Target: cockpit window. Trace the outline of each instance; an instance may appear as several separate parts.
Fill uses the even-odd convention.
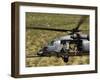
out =
[[[47,44],[51,46],[54,44],[54,41],[51,41],[51,42]]]

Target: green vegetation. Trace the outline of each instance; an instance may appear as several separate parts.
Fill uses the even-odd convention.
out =
[[[26,16],[26,27],[46,27],[50,28],[65,29],[71,29],[77,26],[78,23],[80,19],[81,15],[75,15],[59,14],[55,14],[39,13],[28,13],[27,11]],[[67,35],[67,32],[62,32],[52,31],[42,30],[26,29],[26,56],[35,55],[38,51],[39,50],[44,46],[48,44],[48,42],[49,42],[54,39],[62,36]],[[89,64],[89,56],[74,56],[69,58],[69,62],[68,63],[64,63],[62,59],[63,58],[58,58],[54,56],[50,56],[52,57],[36,57],[30,58],[26,57],[26,66],[28,67],[45,66],[53,66],[70,65],[85,64]],[[89,18],[87,18],[87,20],[81,25],[80,29],[83,30],[89,30]],[[89,32],[85,32],[83,33],[87,33]]]

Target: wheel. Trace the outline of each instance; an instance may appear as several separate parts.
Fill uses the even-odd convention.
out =
[[[69,60],[69,56],[67,55],[65,55],[61,58],[63,58],[63,61],[67,63]]]

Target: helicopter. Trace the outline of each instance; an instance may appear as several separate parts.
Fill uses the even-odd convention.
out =
[[[55,31],[64,32],[68,32],[66,31],[70,32],[70,33],[64,36],[57,38],[53,40],[47,45],[45,46],[37,52],[37,55],[40,56],[46,56],[52,54],[57,54],[57,57],[61,57],[62,58],[64,62],[68,62],[70,54],[73,53],[75,54],[73,55],[79,55],[84,54],[85,51],[85,53],[88,52],[89,54],[89,40],[90,42],[89,37],[89,35],[87,34],[80,33],[85,30],[79,30],[79,29],[82,24],[86,19],[86,16],[82,16],[79,21],[76,27],[70,30],[58,29],[45,28],[41,27],[33,27],[33,29],[48,30]]]

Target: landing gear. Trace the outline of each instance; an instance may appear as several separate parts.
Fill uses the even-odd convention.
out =
[[[62,48],[60,52],[63,53],[67,53],[67,49],[63,48]]]
[[[69,61],[68,50],[66,48],[62,48],[61,51],[62,56],[61,56],[63,60],[63,61],[67,63]]]
[[[67,55],[63,55],[62,57],[63,61],[67,63],[69,60],[69,56]]]

